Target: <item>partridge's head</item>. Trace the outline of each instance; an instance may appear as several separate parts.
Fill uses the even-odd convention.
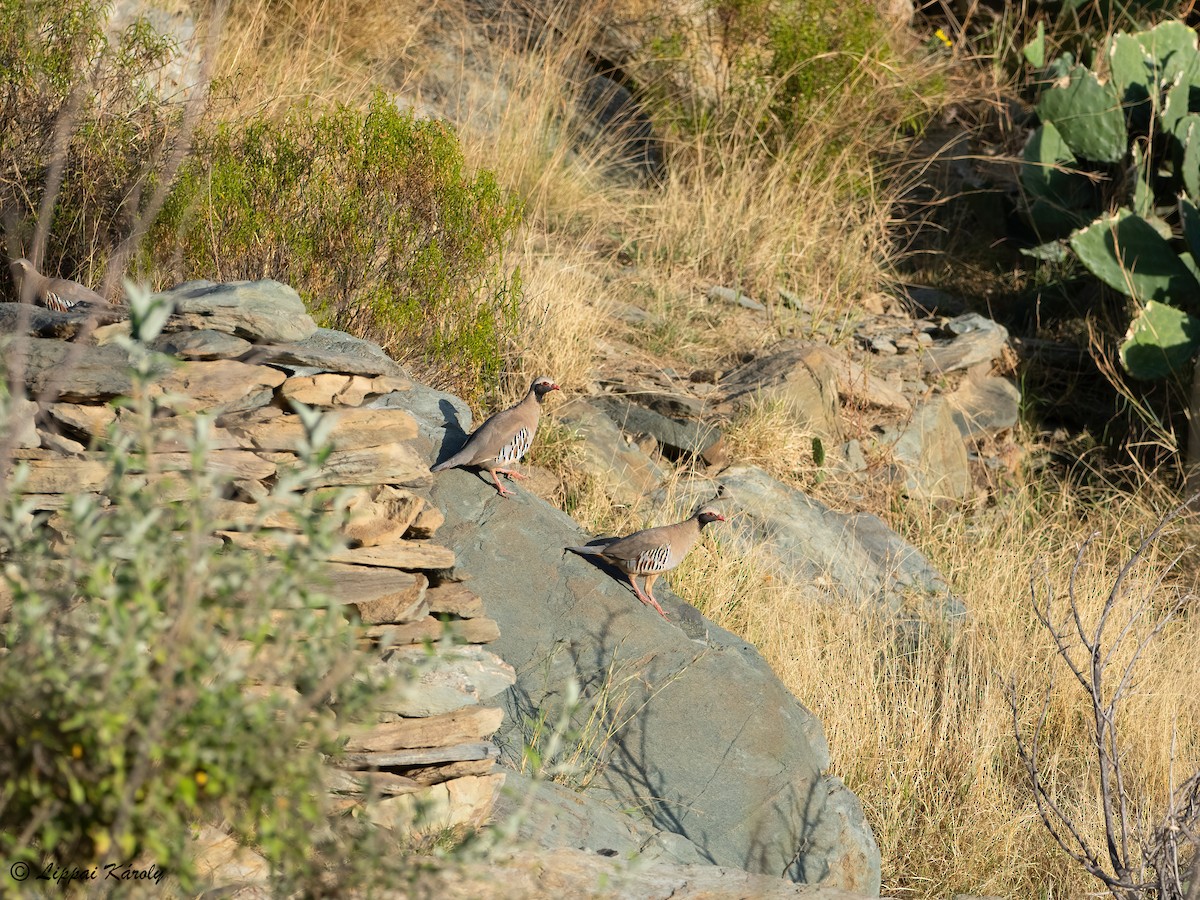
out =
[[[542,376],[534,380],[531,386],[531,389],[540,401],[551,391],[559,390],[559,386],[549,377]]]
[[[712,522],[718,521],[722,522],[726,521],[725,516],[715,508],[711,506],[705,506],[696,513],[696,517],[702,527]]]

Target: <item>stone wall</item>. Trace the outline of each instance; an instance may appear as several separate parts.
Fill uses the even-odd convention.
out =
[[[232,477],[229,495],[217,502],[216,539],[270,553],[299,526],[286,515],[265,516],[260,506],[278,472],[296,465],[305,427],[291,400],[327,411],[331,449],[308,488],[346,487],[341,501],[349,510],[340,545],[322,566],[331,598],[341,604],[363,643],[378,649],[378,667],[404,675],[380,706],[377,722],[354,727],[347,735],[346,752],[327,773],[336,809],[358,804],[372,794],[367,813],[381,826],[402,829],[429,828],[483,824],[505,777],[496,771],[497,747],[488,739],[500,726],[503,712],[487,701],[513,684],[513,669],[484,647],[500,635],[478,596],[457,580],[455,552],[435,541],[444,516],[410,486],[428,477],[428,465],[413,444],[418,429],[412,416],[400,408],[364,408],[369,400],[409,391],[413,382],[377,346],[317,327],[294,292],[274,281],[225,285],[189,284],[167,293],[176,310],[153,347],[160,353],[149,393],[174,396],[175,409],[213,414],[208,465]],[[126,412],[108,402],[130,391],[129,358],[114,337],[130,330],[122,312],[110,314],[104,323],[89,322],[87,315],[0,303],[0,350],[33,399],[17,400],[11,408],[11,456],[29,469],[25,488],[31,515],[46,516],[48,538],[68,542],[60,509],[78,492],[101,492],[109,473],[103,447],[110,424]],[[184,499],[188,486],[174,474],[192,463],[185,447],[169,439],[157,443],[152,464],[124,476],[167,501]],[[209,828],[201,840],[201,863],[214,879],[265,876],[265,866]],[[182,419],[169,416],[161,424],[178,432]],[[0,616],[9,608],[0,586]],[[433,642],[441,649],[431,657],[426,648]]]

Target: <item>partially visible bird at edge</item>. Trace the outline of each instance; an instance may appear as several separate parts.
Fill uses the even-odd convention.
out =
[[[498,476],[502,474],[512,479],[523,479],[525,475],[506,467],[519,461],[528,451],[532,445],[539,421],[541,404],[548,393],[560,389],[552,379],[542,376],[534,380],[524,398],[514,406],[494,414],[473,432],[461,449],[449,458],[431,468],[432,473],[455,467],[472,466],[482,468],[490,473],[500,495],[506,497],[513,493],[504,487]]]
[[[10,266],[21,302],[31,302],[57,312],[66,312],[82,304],[90,306],[105,307],[110,306],[100,295],[80,283],[67,279],[44,276],[29,259],[22,258],[11,261]]]
[[[579,555],[598,556],[612,562],[626,574],[636,595],[644,604],[652,606],[666,620],[667,615],[652,593],[652,585],[659,576],[679,565],[700,538],[703,528],[709,523],[726,521],[725,516],[713,505],[704,505],[691,517],[678,523],[645,529],[623,537],[603,538],[583,546],[565,548]],[[636,580],[637,574],[645,577],[645,590],[640,589]]]

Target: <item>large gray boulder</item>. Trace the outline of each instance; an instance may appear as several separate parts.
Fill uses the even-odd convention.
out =
[[[965,608],[946,580],[925,557],[877,517],[867,513],[841,513],[754,466],[734,466],[721,473],[719,482],[729,493],[723,503],[731,523],[723,534],[747,551],[760,552],[777,567],[777,575],[786,581],[812,586],[806,595],[815,601],[837,597],[854,602],[874,603],[882,611],[893,615],[917,605],[951,618],[963,614]],[[718,480],[696,479],[675,488],[676,505],[687,510],[714,494]]]
[[[432,500],[447,516],[437,537],[457,552],[457,567],[500,625],[501,637],[490,647],[516,669],[517,682],[506,698],[508,716],[498,739],[508,759],[515,761],[530,738],[532,720],[555,721],[574,679],[585,701],[574,720],[581,730],[598,702],[609,704],[582,756],[590,763],[588,792],[621,808],[638,810],[651,826],[687,837],[711,863],[876,894],[880,885],[879,853],[858,801],[837,779],[823,774],[830,759],[821,724],[782,685],[756,650],[742,639],[712,624],[662,586],[656,592],[671,618],[669,623],[638,602],[612,572],[563,551],[589,539],[568,516],[519,488],[516,498],[504,499],[476,472],[453,470],[439,474],[429,487]],[[471,424],[460,400],[416,386],[379,402],[404,404],[422,424],[431,460],[459,446]]]

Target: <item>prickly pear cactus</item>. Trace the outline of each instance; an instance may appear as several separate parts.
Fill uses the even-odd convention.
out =
[[[1151,29],[1133,34],[1120,32],[1096,50],[1092,69],[1065,53],[1044,67],[1037,109],[1041,124],[1031,135],[1025,149],[1020,179],[1026,194],[1025,216],[1044,241],[1064,238],[1069,231],[1093,221],[1114,204],[1129,207],[1145,219],[1166,218],[1169,228],[1180,193],[1200,200],[1200,52],[1195,31],[1180,21],[1166,21]],[[1039,59],[1037,47],[1026,58]]]
[[[1115,34],[1095,56],[1100,63],[1096,72],[1072,59],[1052,62],[1047,68],[1050,77],[1036,105],[1042,124],[1033,132],[1025,148],[1021,178],[1026,194],[1026,215],[1044,240],[1062,238],[1084,267],[1105,284],[1133,299],[1136,311],[1120,352],[1122,363],[1131,376],[1150,379],[1188,370],[1200,345],[1200,111],[1200,53],[1196,32],[1181,21],[1168,21],[1144,32]]]

